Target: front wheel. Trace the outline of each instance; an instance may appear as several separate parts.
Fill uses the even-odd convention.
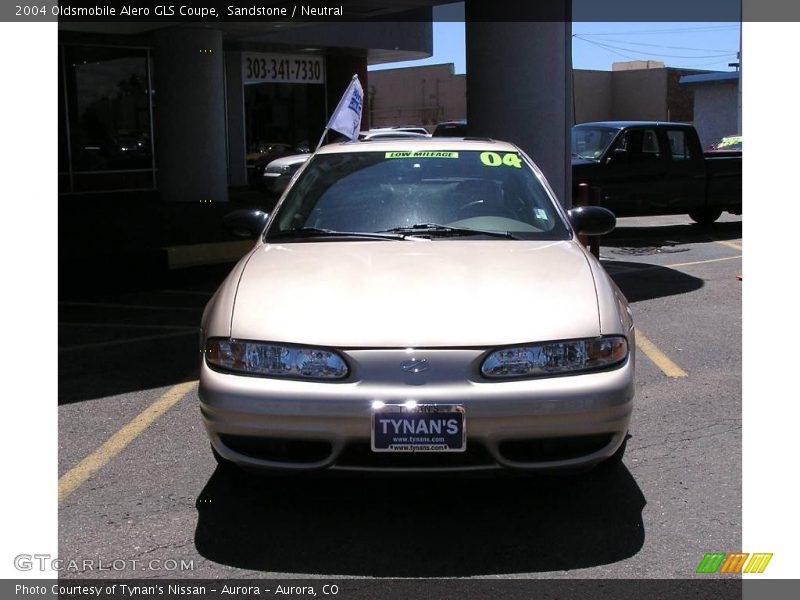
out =
[[[698,224],[705,226],[710,225],[716,221],[721,216],[722,212],[721,210],[705,209],[703,210],[690,212],[689,217]]]

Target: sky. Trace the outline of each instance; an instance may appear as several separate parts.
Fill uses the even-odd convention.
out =
[[[676,67],[728,71],[735,69],[727,64],[737,61],[736,54],[739,49],[740,27],[738,23],[724,22],[637,23],[629,22],[618,23],[590,22],[572,24],[573,44],[573,67],[579,69],[611,70],[613,62],[633,60],[655,60],[664,62],[668,67]],[[453,62],[457,73],[466,73],[464,22],[433,22],[434,53],[430,59],[395,63],[371,67],[371,70]]]

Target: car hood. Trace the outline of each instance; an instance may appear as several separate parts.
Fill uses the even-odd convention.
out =
[[[595,336],[600,334],[598,306],[593,278],[586,257],[574,243],[568,241],[440,240],[436,241],[343,241],[262,245],[255,249],[243,272],[236,295],[231,324],[232,338],[344,347],[443,347],[488,346],[535,341]]]

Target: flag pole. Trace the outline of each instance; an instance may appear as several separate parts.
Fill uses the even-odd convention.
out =
[[[329,130],[327,126],[326,126],[323,131],[323,132],[315,149],[314,152],[315,153],[318,151],[322,144],[324,139],[327,134]]]

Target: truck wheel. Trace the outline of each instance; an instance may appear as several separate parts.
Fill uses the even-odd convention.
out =
[[[710,225],[716,221],[721,216],[722,212],[721,210],[716,210],[708,209],[705,210],[690,212],[689,216],[692,220],[701,225]]]

